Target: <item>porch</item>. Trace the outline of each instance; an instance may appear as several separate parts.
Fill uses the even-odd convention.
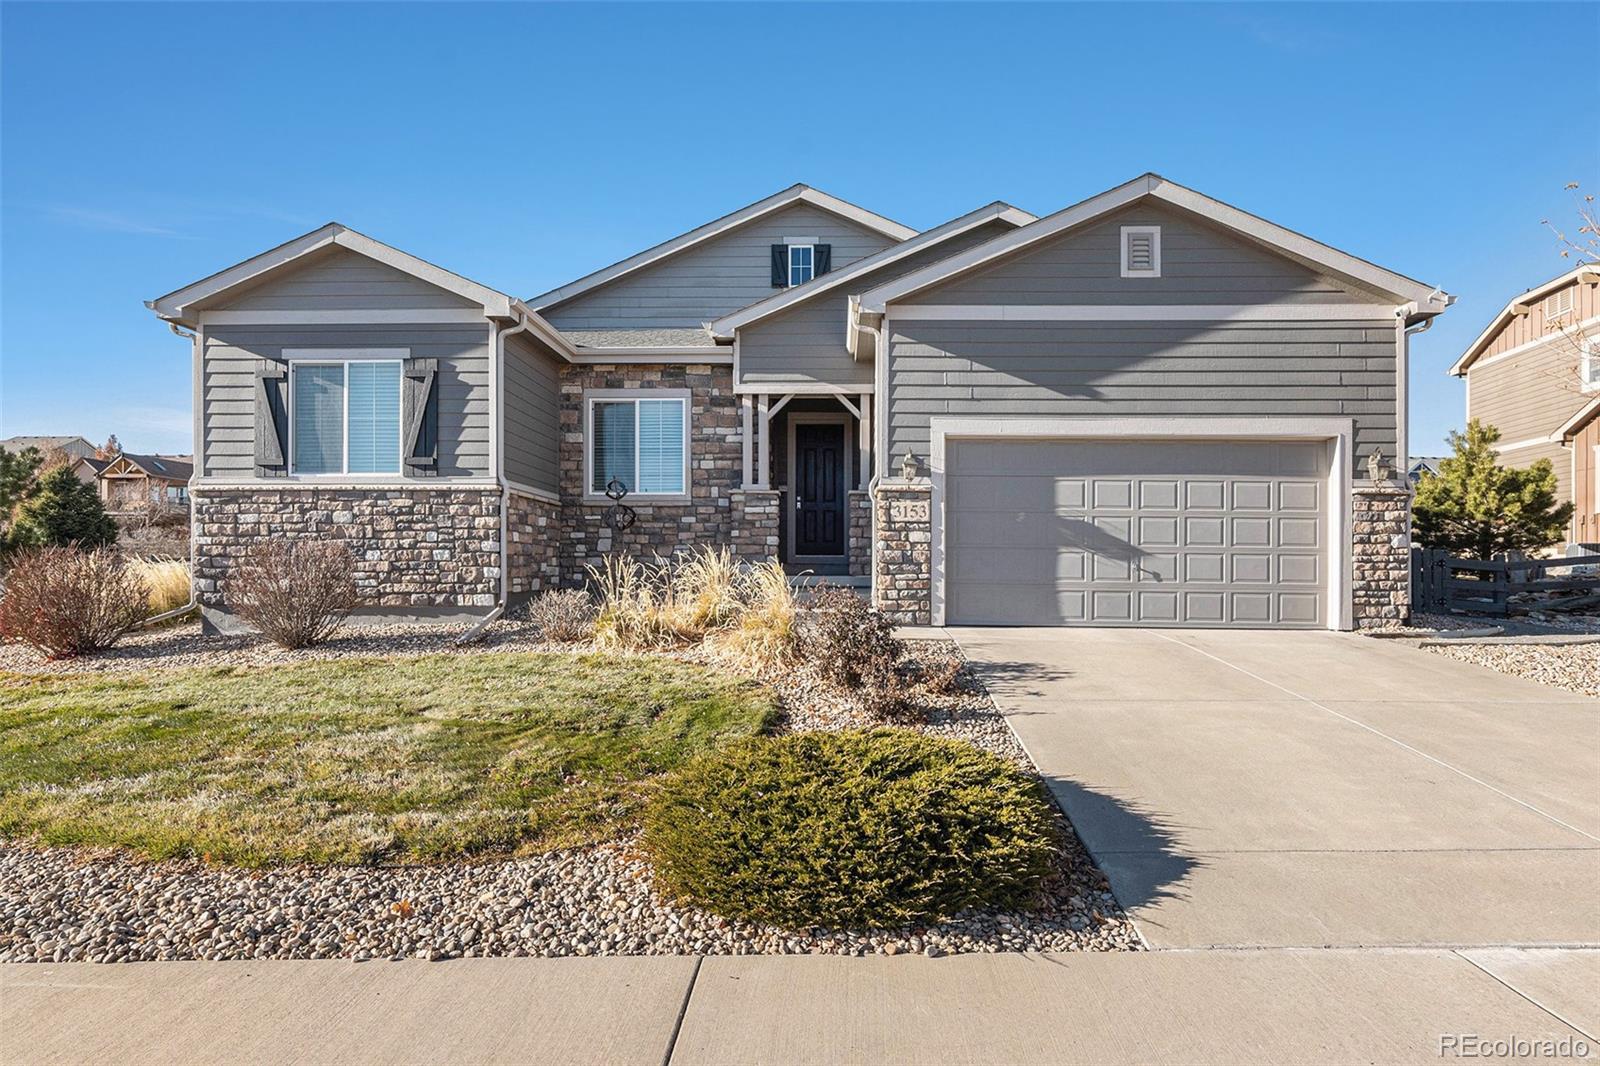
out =
[[[773,493],[777,495],[779,559],[791,574],[865,581],[870,571],[871,511],[867,488],[873,475],[872,393],[829,390],[742,393],[743,485],[747,491]]]

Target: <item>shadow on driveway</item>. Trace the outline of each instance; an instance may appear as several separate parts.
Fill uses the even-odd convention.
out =
[[[1044,774],[1043,779],[1099,868],[1105,874],[1119,903],[1128,911],[1143,908],[1164,899],[1185,897],[1180,885],[1204,862],[1180,849],[1172,820],[1065,778]]]

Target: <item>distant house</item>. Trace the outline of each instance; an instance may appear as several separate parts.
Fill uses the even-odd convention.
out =
[[[72,463],[72,468],[81,480],[87,484],[97,484],[100,472],[110,465],[110,461],[93,456],[77,457]]]
[[[97,447],[81,436],[14,436],[0,441],[0,446],[13,453],[33,448],[46,455],[52,452],[62,452],[72,459],[93,458],[97,453]]]
[[[1600,264],[1583,264],[1510,300],[1449,370],[1466,381],[1466,416],[1498,428],[1501,439],[1493,446],[1505,466],[1526,467],[1541,459],[1551,460],[1557,480],[1557,502],[1575,501],[1579,508],[1568,537],[1576,542],[1593,535],[1593,502],[1580,502],[1577,491],[1595,459],[1567,430],[1570,425],[1580,436],[1587,422],[1580,419],[1600,391],[1600,343],[1595,338],[1600,322]]]
[[[151,454],[138,454],[122,452],[103,464],[97,475],[100,496],[108,511],[114,512],[141,509],[151,503],[164,503],[183,508],[188,505],[188,484],[193,472],[192,457]]]
[[[1418,484],[1425,473],[1431,476],[1438,476],[1441,470],[1440,466],[1444,457],[1413,457],[1407,470],[1407,479],[1413,485]]]

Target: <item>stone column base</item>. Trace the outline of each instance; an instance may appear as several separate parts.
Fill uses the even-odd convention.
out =
[[[877,493],[874,539],[876,548],[875,607],[885,615],[904,625],[931,625],[931,486],[924,483],[880,484]]]
[[[1358,482],[1352,489],[1352,619],[1354,627],[1361,629],[1403,622],[1410,617],[1410,523],[1412,488],[1404,483]]]

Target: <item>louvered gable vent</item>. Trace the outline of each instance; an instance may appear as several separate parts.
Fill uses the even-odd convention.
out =
[[[1160,228],[1156,226],[1126,226],[1121,228],[1121,276],[1125,278],[1151,278],[1160,276],[1161,263]]]

